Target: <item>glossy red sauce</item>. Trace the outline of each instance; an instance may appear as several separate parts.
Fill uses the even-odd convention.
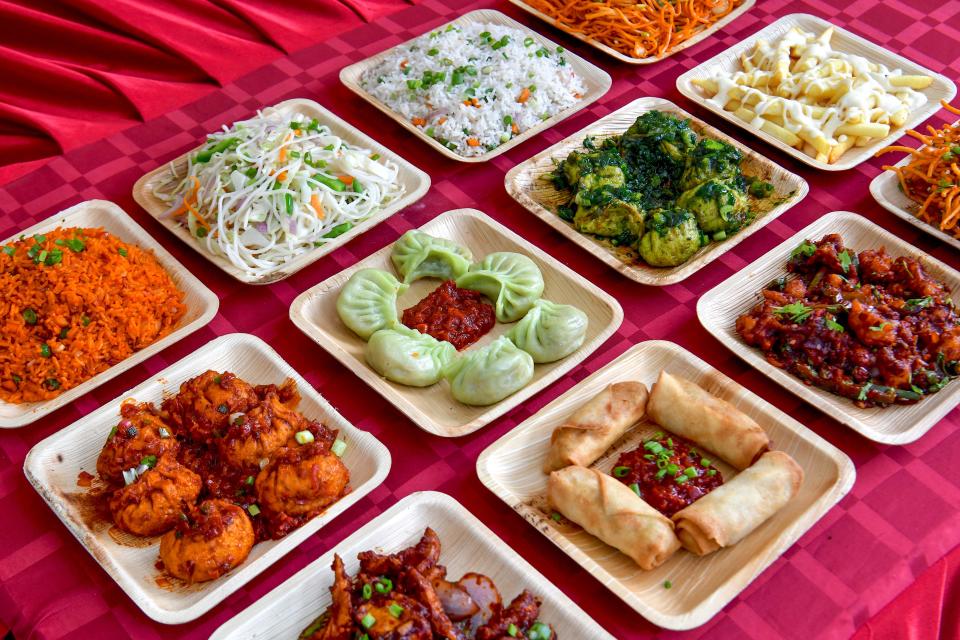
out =
[[[649,439],[636,449],[622,453],[616,462],[612,474],[619,480],[637,491],[642,499],[658,511],[669,517],[721,485],[723,481],[721,473],[713,466],[710,454],[701,451],[693,444],[679,437],[658,432],[654,438]]]
[[[404,311],[402,315],[403,324],[422,333],[428,334],[439,340],[451,342],[459,351],[472,344],[489,331],[496,322],[494,309],[479,292],[458,288],[453,280],[445,282],[416,305]]]

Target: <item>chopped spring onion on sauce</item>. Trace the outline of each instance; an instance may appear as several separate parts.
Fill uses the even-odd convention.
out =
[[[518,629],[515,624],[511,623],[507,628],[507,634],[512,637],[516,637],[518,632]]]
[[[309,431],[305,430],[296,433],[294,437],[298,444],[303,445],[311,443],[315,441],[314,435]]]
[[[149,468],[153,468],[157,462],[157,455],[149,455],[143,457],[140,462],[140,466],[145,466]]]
[[[634,484],[629,485],[629,487],[633,492],[639,496],[640,496],[640,492],[639,485],[636,483],[632,483]]]
[[[360,622],[363,627],[368,629],[376,623],[376,619],[373,615],[368,613],[362,618]]]
[[[622,466],[618,466],[613,469],[613,475],[618,478],[621,478],[627,475],[630,471],[630,467]]]
[[[137,480],[138,476],[136,468],[131,468],[123,471],[122,473],[125,485],[129,485]]]
[[[393,585],[392,580],[384,576],[376,580],[375,587],[376,591],[381,594],[389,594],[393,589]]]
[[[347,444],[344,440],[338,439],[334,441],[331,447],[331,452],[338,457],[342,457],[347,448]]]
[[[395,618],[399,618],[403,615],[404,611],[403,607],[393,602],[388,608],[390,612]]]
[[[372,596],[373,589],[369,583],[363,585],[362,590],[362,595],[363,599],[369,600]]]
[[[248,513],[252,516],[256,516],[260,514],[261,512],[260,508],[256,504],[252,504],[247,507],[247,509]]]

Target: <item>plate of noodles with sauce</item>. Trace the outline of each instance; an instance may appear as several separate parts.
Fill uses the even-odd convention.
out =
[[[937,111],[941,100],[952,100],[957,86],[948,78],[816,16],[800,13],[784,16],[676,78],[677,88],[684,96],[805,163],[820,170],[841,171],[856,167]]]
[[[89,415],[34,446],[23,467],[29,481],[68,528],[147,615],[166,624],[183,623],[201,615],[376,487],[390,470],[390,454],[372,435],[354,427],[264,342],[247,334],[232,334],[217,339]]]
[[[906,133],[923,143],[916,149],[900,145],[887,147],[879,151],[877,155],[898,151],[907,153],[907,156],[893,166],[884,166],[885,172],[875,177],[870,183],[870,191],[879,204],[902,219],[960,250],[960,120],[952,124],[946,123],[939,128],[928,127],[925,133],[911,130]],[[953,115],[960,116],[960,110],[943,101],[942,106]]]
[[[755,5],[755,0],[689,0],[682,2],[664,2],[624,0],[510,0],[514,5],[623,62],[640,65],[654,63],[699,43],[742,15]]]
[[[166,227],[231,276],[247,284],[267,284],[284,279],[421,198],[429,188],[430,176],[312,100],[291,99],[259,111],[256,115],[208,134],[204,144],[139,178],[133,189],[134,199]]]
[[[93,199],[71,207],[4,241],[0,247],[0,280],[3,292],[0,305],[4,310],[0,336],[0,427],[20,427],[35,421],[139,363],[209,322],[218,308],[218,298],[114,203]]]

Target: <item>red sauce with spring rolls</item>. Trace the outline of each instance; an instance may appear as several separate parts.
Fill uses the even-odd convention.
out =
[[[653,438],[647,440],[638,448],[622,453],[613,468],[612,475],[635,491],[647,504],[668,517],[683,509],[722,484],[723,480],[721,473],[713,466],[709,455],[699,451],[692,444],[680,437],[657,432]]]
[[[460,288],[451,280],[443,283],[415,306],[405,310],[402,315],[403,324],[422,333],[429,334],[438,340],[450,342],[460,351],[477,341],[493,327],[496,321],[494,309],[479,292]]]

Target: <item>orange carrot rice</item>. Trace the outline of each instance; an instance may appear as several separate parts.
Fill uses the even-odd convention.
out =
[[[102,229],[58,228],[47,233],[19,239],[0,248],[0,400],[18,404],[50,399],[85,381],[170,333],[185,313],[184,296],[152,253],[124,242]]]

